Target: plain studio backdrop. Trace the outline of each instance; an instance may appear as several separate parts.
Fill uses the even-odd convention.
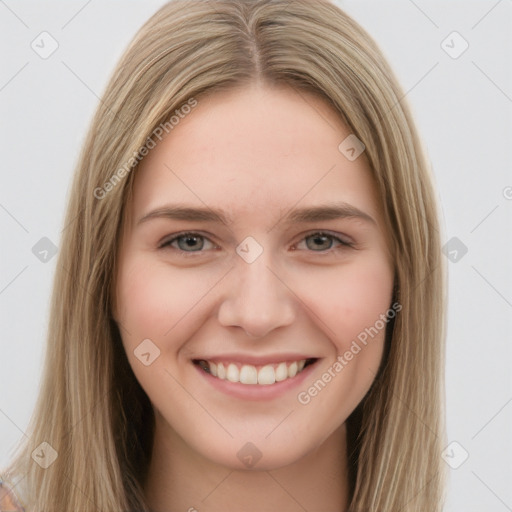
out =
[[[411,106],[431,163],[440,204],[444,252],[449,261],[449,296],[447,346],[447,408],[448,446],[440,455],[451,468],[446,512],[512,511],[512,385],[510,376],[512,325],[511,233],[512,229],[512,1],[357,0],[337,2],[376,39],[396,72]],[[0,224],[2,243],[0,285],[0,467],[5,465],[27,426],[38,390],[48,318],[48,307],[68,192],[79,152],[94,111],[115,64],[136,31],[164,2],[93,0],[50,2],[0,0],[0,63],[1,153]]]

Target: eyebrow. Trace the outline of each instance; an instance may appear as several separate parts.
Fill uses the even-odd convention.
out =
[[[289,224],[309,223],[340,219],[357,219],[377,225],[375,219],[367,213],[348,203],[343,202],[293,209],[279,221]],[[137,225],[153,219],[162,218],[174,220],[190,221],[195,222],[214,222],[228,225],[232,223],[232,217],[222,210],[203,207],[194,207],[183,205],[168,205],[154,210],[145,215],[137,221]]]

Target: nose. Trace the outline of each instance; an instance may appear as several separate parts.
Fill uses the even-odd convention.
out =
[[[296,298],[286,282],[273,267],[270,258],[266,256],[267,251],[264,251],[255,262],[248,263],[241,258],[235,263],[235,268],[229,274],[227,282],[225,283],[226,289],[218,314],[218,321],[225,327],[240,326],[251,339],[265,337],[272,330],[292,324],[295,318],[297,309]]]

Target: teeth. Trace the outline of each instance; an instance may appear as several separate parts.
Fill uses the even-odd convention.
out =
[[[226,378],[231,382],[239,382],[239,371],[236,365],[232,364],[229,364],[226,374]]]
[[[244,384],[258,384],[258,371],[254,366],[250,365],[243,365],[240,371],[239,381]]]
[[[307,360],[295,361],[291,363],[282,362],[276,365],[265,365],[258,370],[254,365],[241,365],[240,367],[233,363],[226,364],[222,363],[215,363],[202,360],[199,364],[205,371],[222,380],[227,380],[234,383],[238,382],[249,385],[270,385],[294,377],[304,369]]]
[[[226,371],[223,364],[221,363],[220,362],[217,366],[217,376],[218,378],[223,380],[226,379]]]
[[[286,363],[285,364],[284,362],[279,364],[275,371],[275,380],[278,382],[282,381],[288,378],[288,371]]]
[[[274,384],[276,380],[275,377],[275,372],[273,367],[269,365],[267,365],[260,369],[258,373],[258,384],[263,385],[267,385]]]

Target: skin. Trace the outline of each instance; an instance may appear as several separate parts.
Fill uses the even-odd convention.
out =
[[[218,92],[197,98],[199,103],[142,161],[134,180],[134,195],[126,210],[119,252],[115,315],[132,370],[153,404],[156,426],[151,466],[144,490],[153,511],[306,511],[345,510],[348,504],[346,420],[370,388],[382,359],[385,329],[380,330],[306,405],[298,401],[298,393],[306,391],[349,349],[353,340],[391,307],[394,269],[381,206],[365,154],[350,162],[337,147],[351,133],[328,104],[316,96],[289,88],[255,84],[234,90]],[[260,356],[297,353],[319,358],[303,383],[269,400],[246,400],[218,391],[193,363],[191,359],[230,353]],[[286,223],[283,216],[294,208],[322,205],[341,200],[369,214],[375,223],[349,217],[305,223]],[[230,224],[160,218],[139,222],[148,212],[177,203],[223,210],[233,218]],[[254,238],[264,251],[250,264],[235,251],[248,235]],[[159,356],[146,367],[133,352],[147,338],[159,349]],[[160,246],[185,230],[202,234],[188,250],[185,241]],[[258,450],[262,457],[251,468],[236,455],[248,441],[254,457]],[[309,235],[322,230],[354,245],[344,246],[334,238],[319,239]]]

